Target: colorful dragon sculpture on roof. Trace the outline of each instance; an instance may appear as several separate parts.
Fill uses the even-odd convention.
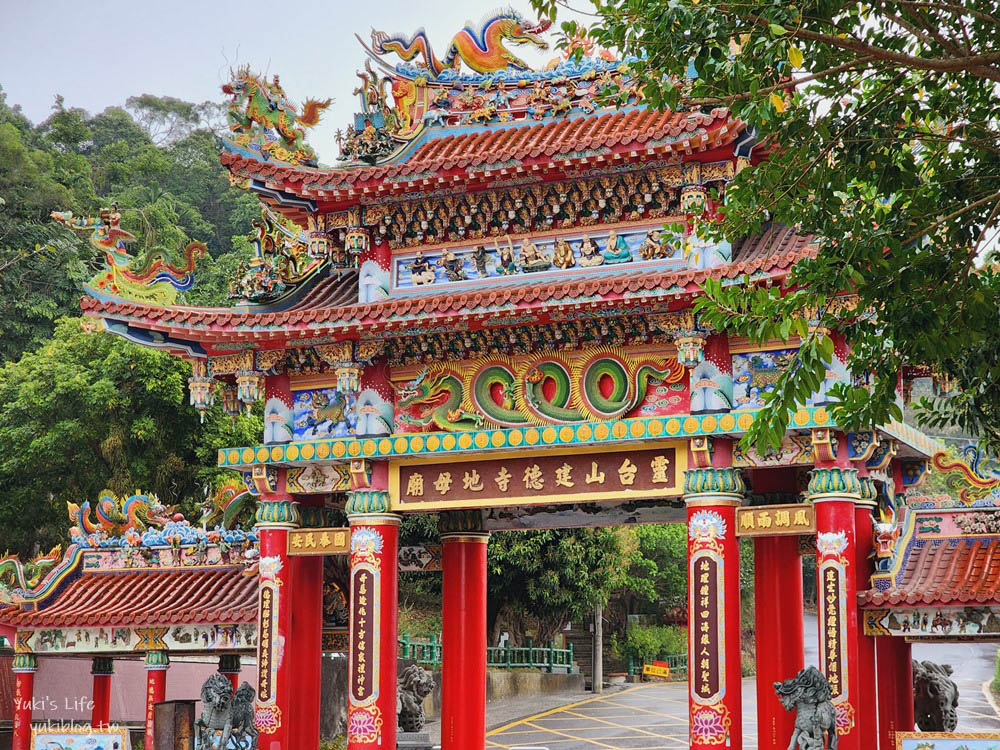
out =
[[[976,446],[970,445],[963,449],[959,458],[953,458],[944,452],[935,453],[932,459],[932,467],[945,476],[946,487],[953,492],[957,492],[960,502],[964,505],[971,506],[981,499],[1000,490],[1000,471],[988,468],[985,461]]]
[[[6,553],[0,558],[0,603],[7,604],[17,603],[20,596],[36,587],[42,580],[62,559],[62,549],[61,545],[56,545],[47,553],[38,555],[28,562],[22,562],[16,554]]]
[[[245,66],[233,72],[231,80],[222,86],[222,91],[232,97],[227,114],[229,129],[239,135],[237,142],[243,145],[253,144],[264,158],[272,157],[287,163],[304,163],[313,167],[317,163],[315,151],[305,142],[306,128],[316,125],[323,110],[330,106],[332,100],[307,99],[303,105],[301,114],[287,97],[276,74],[269,83]],[[273,141],[269,136],[272,132],[277,139]]]
[[[91,502],[87,501],[80,505],[67,501],[67,509],[69,520],[74,522],[74,526],[70,528],[70,536],[74,542],[83,546],[96,546],[100,539],[108,537],[119,537],[134,531],[138,536],[151,527],[161,527],[169,522],[172,509],[162,504],[155,495],[145,494],[139,491],[126,498],[119,498],[109,490],[104,490],[100,494],[97,502],[93,509],[96,519],[96,523],[91,516]]]
[[[202,514],[199,520],[203,527],[210,528],[221,522],[222,529],[231,529],[236,519],[248,504],[255,502],[255,498],[244,483],[233,480],[225,484],[208,497],[201,506]]]
[[[410,37],[372,30],[372,45],[374,53],[381,55],[392,53],[398,54],[404,61],[409,61],[420,55],[432,78],[436,78],[447,69],[458,69],[462,62],[477,73],[488,73],[502,71],[510,67],[520,70],[528,70],[530,66],[505,47],[506,42],[518,45],[530,44],[542,50],[547,49],[549,45],[538,36],[551,26],[551,21],[544,19],[536,23],[529,22],[516,11],[508,8],[489,14],[476,28],[471,21],[454,36],[447,48],[443,59],[438,59],[433,51],[424,29],[420,29]]]
[[[194,270],[197,259],[208,252],[204,244],[192,241],[184,250],[184,265],[180,267],[171,264],[163,252],[152,252],[138,268],[131,268],[134,257],[127,252],[126,244],[136,241],[136,237],[120,227],[121,216],[115,205],[110,209],[102,209],[97,218],[75,217],[71,211],[53,211],[50,215],[53,220],[75,231],[90,232],[90,244],[104,254],[108,268],[93,278],[88,285],[99,291],[127,299],[160,305],[173,305],[179,291],[189,290],[194,284]]]

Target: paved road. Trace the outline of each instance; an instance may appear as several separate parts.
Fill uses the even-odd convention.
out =
[[[687,704],[686,684],[663,684],[651,683],[627,688],[571,703],[496,727],[488,734],[487,748],[503,749],[526,748],[553,750],[664,750],[688,747]],[[958,731],[1000,731],[1000,720],[982,693],[982,683],[992,677],[996,644],[914,644],[914,658],[953,664],[955,671],[954,678],[960,690]],[[744,749],[756,749],[756,689],[754,679],[748,678],[743,681],[744,731]],[[806,644],[816,644],[816,617],[806,617]],[[816,647],[806,647],[806,664],[815,663]]]

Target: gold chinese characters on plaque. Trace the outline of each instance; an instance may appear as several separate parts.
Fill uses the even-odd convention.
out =
[[[808,535],[816,532],[815,510],[812,505],[788,505],[738,507],[736,515],[736,536]]]
[[[655,448],[610,450],[605,447],[561,454],[555,452],[511,454],[501,457],[485,456],[439,463],[402,463],[391,466],[390,493],[392,509],[436,509],[604,501],[677,496],[683,492],[683,472],[686,468],[686,445],[670,442]]]
[[[349,528],[304,528],[289,530],[287,538],[287,554],[292,555],[330,555],[347,554],[349,550]]]

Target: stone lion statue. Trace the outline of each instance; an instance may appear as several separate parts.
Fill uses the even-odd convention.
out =
[[[258,731],[254,726],[254,707],[255,691],[246,681],[234,693],[230,679],[217,672],[211,675],[202,686],[201,697],[203,704],[203,711],[196,724],[199,747],[209,750],[229,750],[231,739],[238,750],[256,750]]]
[[[772,684],[785,710],[796,709],[794,731],[788,745],[788,750],[836,750],[838,742],[836,730],[836,713],[831,700],[832,692],[827,680],[816,667],[811,666],[802,670],[793,678]]]
[[[398,723],[399,730],[403,732],[419,732],[423,729],[425,722],[425,714],[422,701],[434,690],[434,681],[432,675],[420,666],[414,664],[404,670],[398,681],[397,705]]]
[[[953,671],[950,665],[942,665],[927,661],[913,660],[914,713],[915,722],[920,730],[926,732],[953,732],[957,725],[957,709],[959,694],[957,685],[950,677]]]

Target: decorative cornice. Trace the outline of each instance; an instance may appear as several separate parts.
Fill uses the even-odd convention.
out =
[[[685,500],[695,499],[699,495],[714,495],[743,496],[746,492],[747,487],[741,470],[734,468],[704,468],[685,470],[684,483]]]
[[[32,673],[36,672],[38,667],[37,663],[37,659],[35,655],[31,653],[16,653],[13,658],[12,666],[12,670],[15,674],[22,673]]]
[[[482,510],[453,510],[439,513],[438,530],[440,535],[478,533],[484,531],[482,514]]]
[[[258,502],[255,517],[257,528],[294,528],[299,526],[301,522],[301,515],[298,503],[287,500],[269,502],[265,501]]]
[[[109,676],[114,674],[114,659],[111,657],[94,657],[92,661],[92,670],[91,674],[97,676]]]
[[[477,454],[523,448],[615,444],[643,439],[680,440],[703,436],[734,437],[744,434],[754,423],[757,412],[750,409],[721,414],[683,414],[623,419],[610,422],[589,422],[573,425],[530,426],[477,430],[458,433],[403,433],[377,438],[348,437],[274,445],[221,449],[218,455],[218,466],[245,470],[264,465],[305,466],[316,462],[341,463],[357,459],[384,459],[400,457],[449,457],[459,454]],[[799,430],[832,423],[832,413],[824,407],[803,407],[791,416],[790,429]]]
[[[819,499],[832,498],[841,498],[849,500],[860,500],[862,496],[862,489],[856,469],[844,469],[836,468],[818,469],[812,470],[808,486],[807,495],[809,500],[814,502]]]
[[[345,511],[348,516],[371,514],[383,514],[389,512],[389,492],[380,490],[361,490],[348,492]]]
[[[168,668],[170,663],[167,652],[162,650],[146,651],[144,666],[147,671],[164,670]]]

